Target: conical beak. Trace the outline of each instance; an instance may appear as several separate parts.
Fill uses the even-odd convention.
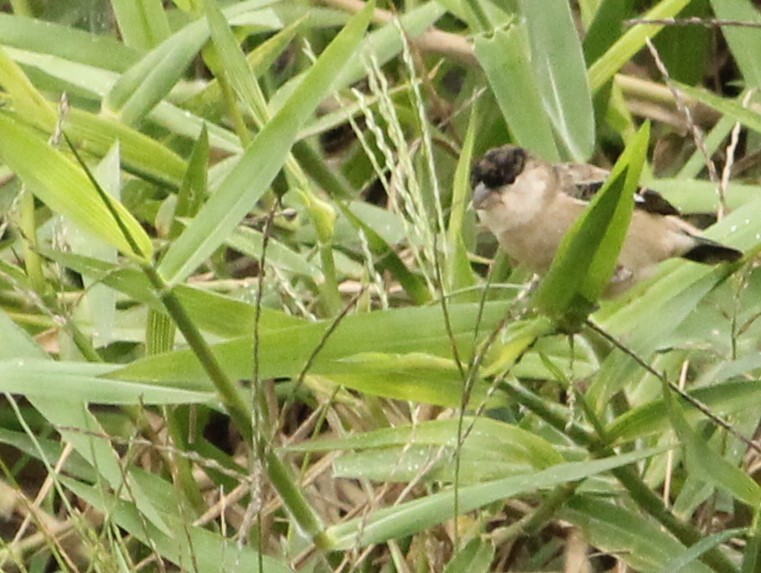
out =
[[[480,182],[475,186],[472,198],[472,203],[473,207],[477,210],[483,208],[486,200],[491,194],[492,190],[482,182]]]

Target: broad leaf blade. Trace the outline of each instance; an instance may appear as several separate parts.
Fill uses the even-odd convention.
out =
[[[537,306],[550,316],[558,318],[583,319],[603,292],[614,272],[617,258],[625,239],[634,204],[633,198],[643,164],[649,138],[649,128],[646,124],[625,150],[602,189],[597,194],[585,212],[568,232],[562,241],[551,267],[535,299]]]
[[[595,135],[594,114],[582,50],[568,1],[564,0],[522,0],[521,9],[526,19],[531,50],[531,61],[537,86],[541,95],[545,110],[551,121],[559,140],[575,162],[587,161],[594,151]]]
[[[541,102],[540,91],[536,83],[530,63],[530,51],[525,27],[521,24],[515,24],[506,29],[498,29],[490,36],[479,35],[474,38],[475,53],[485,73],[510,130],[519,144],[535,152],[548,160],[558,160],[559,156],[549,120]]]

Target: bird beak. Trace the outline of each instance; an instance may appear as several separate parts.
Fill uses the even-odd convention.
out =
[[[478,210],[484,207],[485,200],[491,195],[492,191],[484,182],[480,182],[475,186],[472,198],[472,204],[475,209]]]

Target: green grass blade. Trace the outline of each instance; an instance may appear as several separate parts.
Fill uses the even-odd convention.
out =
[[[210,392],[200,392],[149,384],[145,384],[102,377],[114,370],[114,365],[61,362],[46,360],[40,360],[12,358],[0,361],[0,391],[35,398],[73,403],[85,403],[119,405],[199,403],[213,402],[214,394]]]
[[[259,126],[263,125],[266,121],[268,112],[264,95],[250,70],[245,57],[238,45],[238,41],[219,8],[214,0],[203,0],[204,11],[210,26],[212,39],[221,61],[221,68],[226,80],[232,85],[239,97]]]
[[[123,74],[111,90],[103,102],[104,109],[129,124],[140,121],[164,98],[180,79],[209,36],[209,31],[205,20],[197,20],[169,37]],[[281,22],[270,9],[260,9],[266,2],[262,0],[252,0],[235,5],[224,12],[226,16],[230,17],[252,11],[259,12],[261,25],[274,29],[281,28]]]
[[[567,506],[560,511],[560,515],[581,529],[589,541],[604,551],[617,554],[621,560],[640,571],[656,571],[685,553],[685,547],[651,520],[616,503],[586,495],[574,497]],[[710,573],[715,570],[699,562],[691,563],[690,571],[696,573]]]
[[[310,373],[330,375],[334,364],[361,353],[422,353],[445,357],[451,356],[452,344],[439,307],[420,307],[376,312],[347,316],[325,341],[324,345],[313,361]],[[316,323],[299,322],[296,326],[287,324],[260,338],[260,374],[264,379],[284,376],[298,376],[317,345],[323,339],[330,324],[323,321]],[[209,389],[208,379],[186,349],[164,355],[137,360],[118,373],[121,378],[139,381],[180,381],[195,388]],[[484,335],[499,324],[506,309],[505,302],[491,302],[486,304],[481,322],[478,326],[478,304],[452,304],[448,309],[452,335],[462,356],[469,355],[475,347],[474,334],[477,330]],[[251,353],[252,341],[249,336],[214,346],[214,350],[230,378],[241,379],[250,375],[252,368]]]
[[[366,77],[367,73],[365,59],[371,56],[375,58],[381,66],[390,61],[402,51],[403,44],[397,26],[392,22],[368,34],[358,49],[345,54],[347,61],[335,84],[334,89],[338,90],[349,86]],[[409,39],[414,39],[429,29],[446,11],[436,1],[430,1],[419,5],[400,16],[399,21],[404,32]]]
[[[633,196],[636,191],[649,140],[649,128],[647,123],[632,141],[617,162],[603,188],[597,194],[585,212],[564,237],[549,271],[536,295],[535,301],[538,307],[551,317],[566,317],[573,321],[585,317],[604,290],[613,274],[617,258],[626,235],[634,204]]]
[[[46,100],[36,87],[32,84],[18,65],[9,58],[6,51],[0,48],[0,83],[11,98],[17,112],[38,127],[52,131],[56,121],[56,114],[54,106]]]
[[[505,29],[498,29],[490,36],[479,35],[474,38],[475,54],[484,70],[495,97],[511,132],[518,143],[548,160],[559,160],[559,155],[555,142],[550,122],[542,105],[539,88],[536,84],[530,64],[530,52],[525,26],[516,23]]]
[[[731,463],[711,448],[706,441],[705,437],[700,435],[692,429],[685,419],[682,408],[670,387],[664,381],[663,386],[664,403],[672,425],[685,449],[687,465],[691,475],[727,491],[736,499],[755,509],[761,506],[761,487],[748,475],[741,469]]]
[[[169,235],[173,238],[177,237],[181,232],[182,226],[178,219],[185,217],[192,218],[197,214],[206,198],[208,181],[209,143],[207,130],[204,125],[195,143],[188,164],[187,170],[183,178],[182,183],[177,195],[177,202],[174,211],[174,219],[171,226]]]
[[[269,239],[267,254],[268,263],[294,274],[306,276],[319,283],[323,280],[323,275],[318,265],[309,261],[307,257],[292,250],[284,244],[273,239]],[[257,230],[246,227],[239,226],[224,243],[239,252],[255,259],[261,258],[263,249],[264,237],[263,233]]]
[[[248,72],[258,78],[274,65],[277,60],[289,46],[301,27],[301,22],[297,22],[286,27],[262,43],[245,56]],[[224,103],[220,84],[218,79],[214,78],[198,93],[183,103],[183,108],[205,117],[214,117],[221,114]]]
[[[332,549],[337,550],[383,542],[389,539],[407,536],[448,520],[452,518],[453,496],[452,491],[443,491],[409,502],[374,512],[371,516],[365,516],[327,529],[328,538],[333,541]],[[562,463],[541,471],[461,488],[458,496],[460,513],[465,513],[499,500],[579,480],[642,460],[664,451],[664,448],[653,448],[603,459],[579,462]]]
[[[127,46],[143,51],[147,51],[154,48],[170,35],[169,24],[161,0],[111,0],[112,5],[121,36]]]
[[[16,48],[49,56],[56,56],[66,61],[85,64],[113,71],[122,72],[138,61],[141,53],[110,37],[92,34],[82,30],[46,21],[0,13],[0,36],[3,46]]]
[[[85,287],[82,303],[78,309],[83,311],[93,325],[93,346],[97,348],[111,344],[116,316],[116,292],[104,285],[95,283],[90,277],[83,277],[83,283]],[[114,248],[95,238],[73,226],[68,232],[69,242],[72,252],[99,259],[112,264],[117,264],[117,253]],[[115,144],[113,148],[93,170],[93,175],[106,193],[119,201],[121,192],[121,179],[119,145]]]
[[[124,487],[125,475],[124,468],[119,465],[117,455],[109,442],[93,436],[107,434],[93,414],[88,411],[85,402],[72,400],[70,395],[63,399],[57,399],[44,395],[29,396],[30,403],[54,426],[60,428],[61,437],[67,442],[94,468],[114,490],[120,490]],[[50,368],[70,368],[75,374],[82,375],[81,365],[67,365],[55,362],[9,318],[5,312],[0,312],[0,359],[12,368],[14,363],[21,375],[25,374],[24,360],[28,359],[44,368],[43,361]],[[153,526],[168,535],[169,529],[158,514],[153,504],[144,496],[141,488],[127,475],[128,485],[134,497],[135,504]],[[51,382],[64,390],[56,374]],[[36,378],[27,384],[31,386],[36,385]]]
[[[746,528],[733,528],[709,535],[696,544],[692,546],[686,551],[663,566],[659,573],[675,573],[683,571],[691,571],[696,567],[700,567],[699,558],[708,551],[719,546],[733,538],[741,537],[746,533]],[[747,571],[756,571],[756,568]]]
[[[148,492],[152,501],[161,508],[161,513],[171,527],[162,530],[145,521],[136,511],[133,504],[99,488],[65,477],[60,478],[66,487],[105,515],[134,537],[155,550],[161,557],[175,564],[179,570],[192,571],[196,573],[213,573],[239,571],[254,573],[286,573],[293,571],[285,562],[269,556],[259,554],[248,544],[240,546],[236,540],[188,523],[186,515],[178,514],[183,505],[177,503],[177,492],[173,485],[153,476],[135,471],[142,489]],[[182,535],[182,542],[178,542],[178,535]]]
[[[179,188],[187,167],[186,162],[174,151],[167,146],[137,130],[113,118],[108,118],[80,109],[72,109],[64,119],[63,125],[66,132],[79,149],[102,158],[115,142],[119,142],[123,167],[128,172],[173,188]]]
[[[137,244],[139,252],[134,252],[107,208],[82,169],[44,141],[34,132],[6,114],[0,114],[0,157],[28,186],[30,190],[54,211],[66,217],[78,226],[116,247],[125,254],[142,258],[151,257],[152,243],[145,231],[129,211],[116,201],[111,202]]]
[[[410,481],[429,469],[436,469],[434,476],[427,472],[426,479],[449,481],[454,479],[454,465],[450,462],[456,448],[461,458],[460,483],[472,483],[540,470],[564,462],[551,443],[514,425],[489,419],[465,417],[463,422],[468,431],[459,449],[455,445],[460,423],[458,419],[433,421],[378,430],[336,439],[318,439],[291,447],[287,451],[310,452],[330,452],[352,450],[357,454],[344,453],[335,466],[336,475],[358,479],[371,479],[377,481]]]
[[[737,121],[756,132],[761,133],[761,114],[745,107],[740,102],[722,97],[703,89],[681,84],[677,84],[679,90]]]
[[[722,28],[722,33],[742,74],[746,87],[761,88],[761,62],[757,56],[761,51],[761,38],[757,28],[726,26]],[[710,0],[711,7],[719,20],[736,21],[761,25],[761,14],[758,10],[758,6],[743,0]]]
[[[613,43],[621,36],[624,18],[630,14],[633,0],[602,0],[584,36],[583,45],[584,54],[587,64],[591,64],[604,54]]]
[[[663,29],[663,25],[647,24],[632,27],[624,34],[600,57],[594,63],[588,70],[590,88],[594,94],[600,89],[627,63],[632,59],[637,52],[645,46],[646,39],[654,36]],[[656,19],[673,18],[692,0],[663,0],[644,15],[642,19]]]
[[[103,107],[105,112],[116,117],[126,124],[134,124],[143,119],[169,92],[182,76],[207,39],[207,31],[200,22],[187,27],[187,33],[173,35],[146,55],[143,59],[123,74],[103,101]]]
[[[452,206],[446,235],[446,239],[451,256],[446,259],[447,267],[444,272],[449,293],[476,286],[478,282],[469,260],[466,245],[466,237],[474,243],[475,225],[473,213],[467,210],[469,205],[471,192],[469,179],[474,145],[479,123],[479,104],[473,110],[457,164],[453,184]],[[455,295],[453,300],[460,302],[475,302],[481,295],[476,290],[471,292]]]
[[[175,243],[171,246],[162,262],[159,270],[169,283],[176,283],[182,281],[219,247],[264,193],[284,163],[298,132],[317,106],[328,94],[346,59],[346,54],[353,52],[359,43],[369,22],[369,11],[363,10],[349,22],[344,29],[323,52],[284,106],[260,132],[217,191]]]
[[[761,401],[761,381],[755,380],[727,382],[693,390],[688,393],[719,415],[734,414],[753,407]],[[665,432],[670,427],[665,405],[661,400],[632,409],[615,419],[606,430],[610,440],[619,443],[635,440]],[[684,418],[689,422],[698,421],[704,415],[693,407],[685,404]],[[753,369],[749,369],[746,375],[751,376]]]
[[[252,331],[256,313],[253,305],[210,291],[180,284],[175,290],[178,297],[196,325],[202,330],[226,339],[244,336]],[[63,266],[103,284],[154,310],[163,311],[163,306],[144,274],[139,269],[128,267],[118,266],[95,259],[48,249],[41,249],[43,255]],[[261,309],[260,327],[263,331],[302,326],[304,321],[279,311],[265,307]]]
[[[491,569],[491,564],[494,558],[495,552],[494,544],[479,537],[475,537],[454,555],[444,569],[444,573],[458,573],[464,571],[471,573],[488,573]]]
[[[587,161],[593,153],[595,142],[595,126],[592,102],[581,45],[567,0],[546,0],[539,2],[532,0],[521,0],[521,10],[526,20],[531,51],[531,63],[535,80],[545,108],[560,142],[573,160],[579,162]]]
[[[382,225],[372,225],[368,216],[359,208],[366,204],[359,202],[355,202],[348,206],[337,202],[337,207],[356,230],[364,233],[371,251],[379,262],[379,268],[386,270],[398,281],[410,298],[418,304],[423,304],[429,301],[431,296],[422,277],[409,269],[398,255],[390,241],[379,234],[375,229]]]

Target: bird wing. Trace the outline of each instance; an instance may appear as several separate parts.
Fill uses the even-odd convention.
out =
[[[601,189],[610,173],[602,168],[589,165],[565,163],[554,166],[561,182],[562,190],[567,194],[579,200],[587,202],[591,200],[597,192]],[[670,215],[680,216],[680,212],[673,205],[657,192],[645,187],[640,187],[634,196],[635,208],[651,213],[665,216]]]

